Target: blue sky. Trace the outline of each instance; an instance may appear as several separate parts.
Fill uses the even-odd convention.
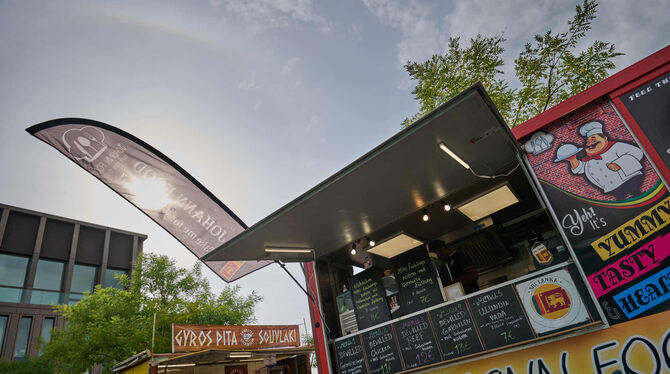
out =
[[[83,117],[105,122],[130,132],[162,151],[196,177],[250,226],[343,167],[398,131],[400,122],[419,108],[411,95],[412,84],[401,66],[408,60],[423,60],[444,50],[448,36],[492,35],[505,31],[507,76],[511,76],[513,58],[533,35],[551,29],[562,31],[573,14],[575,1],[450,1],[350,0],[328,1],[298,0],[110,1],[72,1],[0,1],[0,197],[0,202],[150,235],[144,250],[170,255],[182,266],[190,266],[196,259],[158,226],[76,165],[24,131],[29,125],[60,117]],[[668,45],[670,2],[660,0],[640,2],[614,0],[603,1],[589,38],[614,42],[625,55],[616,59],[618,70]],[[255,288],[266,298],[256,312],[259,323],[293,324],[309,318],[305,295],[274,265],[238,281],[246,293]],[[218,290],[224,283],[210,273],[213,286]]]

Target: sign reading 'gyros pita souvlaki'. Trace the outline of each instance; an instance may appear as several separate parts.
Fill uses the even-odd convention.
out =
[[[611,102],[599,99],[546,126],[526,139],[524,144],[528,159],[587,277],[589,284],[610,324],[614,324],[670,309],[670,276],[666,273],[670,262],[670,196],[667,189]],[[556,321],[568,318],[583,319],[580,314],[566,315]],[[567,291],[571,287],[560,285]]]
[[[134,136],[112,126],[92,120],[73,118],[51,120],[31,127],[26,131],[55,148],[101,181],[147,215],[172,235],[199,258],[226,242],[244,230],[246,226],[231,210],[182,168],[160,152]],[[230,282],[271,263],[271,261],[241,261],[215,262],[209,261],[204,263],[226,281]]]
[[[233,349],[237,350],[244,349],[278,347],[295,347],[300,346],[300,338],[298,325],[269,325],[247,326],[203,325],[182,325],[174,324],[172,334],[173,352],[184,352],[197,351],[205,349]]]

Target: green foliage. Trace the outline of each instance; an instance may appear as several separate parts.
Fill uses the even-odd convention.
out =
[[[528,43],[515,61],[515,75],[519,82],[519,89],[512,89],[502,76],[504,63],[501,57],[504,51],[502,44],[506,41],[502,35],[494,37],[484,37],[480,35],[470,40],[470,46],[461,47],[459,38],[450,38],[447,51],[442,55],[433,55],[429,60],[422,63],[409,62],[404,66],[411,78],[418,81],[416,88],[412,92],[421,105],[419,112],[401,123],[405,128],[475,82],[482,83],[508,124],[513,127],[525,121],[607,77],[608,71],[614,68],[613,58],[620,55],[612,43],[596,41],[580,52],[575,52],[591,27],[591,23],[596,17],[597,4],[595,0],[584,0],[583,5],[577,5],[574,17],[568,23],[568,32],[554,33],[550,30],[543,35],[536,35],[533,42]]]
[[[53,369],[47,361],[40,357],[41,358],[34,358],[23,361],[12,361],[0,360],[0,373],[7,374],[53,374]]]
[[[312,335],[308,333],[306,333],[302,335],[302,345],[305,345],[314,346],[314,339]],[[313,354],[310,354],[310,365],[315,368],[317,367],[316,357],[315,353],[311,353]]]
[[[116,363],[140,351],[151,348],[154,312],[156,316],[155,352],[167,352],[171,351],[171,324],[217,324],[230,325],[254,322],[254,307],[261,297],[254,292],[248,296],[239,296],[239,286],[227,286],[218,297],[212,293],[208,282],[203,276],[199,262],[192,270],[178,268],[169,257],[145,254],[138,257],[131,277],[121,276],[120,281],[126,289],[98,288],[75,305],[62,305],[57,307],[67,320],[66,329],[53,331],[51,340],[43,349],[43,359],[47,361],[60,373],[84,372],[95,364],[101,364],[105,373]]]
[[[411,78],[418,81],[417,85],[412,93],[421,104],[420,111],[411,118],[407,118],[402,122],[405,127],[417,120],[463,90],[478,82],[482,82],[501,112],[506,113],[510,112],[513,92],[505,81],[501,78],[503,62],[500,56],[504,51],[502,44],[505,40],[502,35],[495,37],[484,37],[479,35],[470,41],[470,47],[462,48],[458,37],[449,39],[448,49],[444,55],[433,55],[429,60],[422,63],[409,62],[404,66]]]

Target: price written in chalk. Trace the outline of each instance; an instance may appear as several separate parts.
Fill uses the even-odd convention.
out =
[[[470,344],[468,343],[457,343],[455,346],[455,347],[457,354],[462,354],[462,353],[470,351],[472,348]]]
[[[504,338],[505,343],[510,343],[514,341],[515,339],[515,337],[512,330],[507,330],[509,331],[504,331],[499,334]]]
[[[424,351],[417,353],[416,357],[416,361],[420,367],[421,366],[425,364],[433,361],[433,359],[432,350],[428,351]]]

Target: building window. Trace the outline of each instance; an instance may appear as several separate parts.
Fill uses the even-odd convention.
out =
[[[94,288],[96,281],[97,267],[93,266],[75,264],[74,266],[71,285],[70,289],[71,293],[69,296],[69,304],[75,304],[83,297],[82,293],[87,292],[92,292]]]
[[[5,335],[6,331],[6,327],[8,322],[8,316],[0,316],[0,352],[2,351],[4,340]]]
[[[30,335],[32,321],[32,317],[21,317],[19,327],[17,334],[16,345],[15,347],[14,358],[15,361],[22,361],[26,359]]]
[[[92,266],[75,264],[74,266],[70,291],[73,292],[80,293],[87,292],[92,292],[94,288],[97,269],[95,266]]]
[[[83,294],[70,293],[68,303],[71,305],[75,304],[78,302],[83,298]]]
[[[24,286],[29,258],[24,256],[17,256],[4,254],[0,254],[0,302],[4,302],[17,303],[21,301],[22,287]]]
[[[30,304],[46,305],[59,304],[62,286],[65,263],[63,262],[41,259],[38,260],[38,261],[33,288],[30,295]]]
[[[60,304],[60,299],[61,293],[56,291],[50,291],[32,290],[30,297],[30,304],[41,305],[56,305]]]
[[[127,272],[124,270],[107,268],[106,270],[105,279],[105,287],[111,287],[120,289],[123,288],[120,282],[115,276],[116,275],[127,275]]]
[[[2,285],[18,287],[23,287],[25,279],[29,257],[0,254],[0,284]]]
[[[58,291],[61,289],[63,276],[64,264],[63,262],[40,259],[39,258],[33,288],[37,289]]]
[[[48,343],[50,341],[52,329],[54,328],[55,322],[55,318],[44,318],[41,333],[41,343],[44,344]],[[42,354],[42,350],[40,348],[40,355]]]

